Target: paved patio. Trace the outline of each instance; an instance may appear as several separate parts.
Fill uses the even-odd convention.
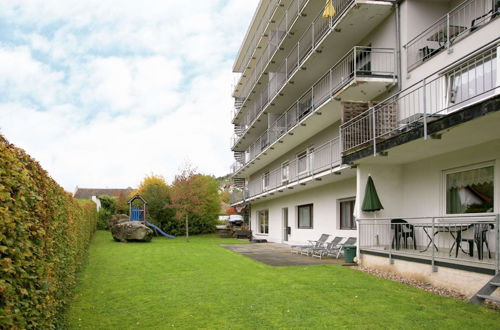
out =
[[[270,266],[286,266],[309,265],[332,264],[337,264],[341,265],[344,264],[343,259],[338,260],[331,258],[326,258],[320,259],[302,255],[292,254],[290,246],[285,244],[271,243],[254,243],[252,244],[221,244],[220,246],[243,255]]]

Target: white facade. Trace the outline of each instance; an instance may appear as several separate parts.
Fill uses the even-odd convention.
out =
[[[460,264],[465,271],[492,272],[499,269],[498,226],[500,207],[500,111],[500,71],[498,58],[500,53],[500,2],[495,0],[438,0],[372,1],[356,0],[334,1],[338,14],[326,20],[321,17],[322,8],[317,1],[292,0],[275,2],[273,10],[266,10],[268,23],[259,25],[259,16],[254,17],[253,26],[265,25],[254,58],[247,58],[248,63],[233,94],[236,99],[233,121],[236,131],[231,143],[237,161],[233,166],[233,177],[246,184],[244,199],[233,204],[245,204],[249,209],[254,236],[276,242],[295,244],[317,239],[323,233],[341,237],[359,236],[358,252],[371,266],[399,254],[432,261],[432,273],[441,265]],[[490,242],[492,256],[472,258],[473,250],[466,259],[457,248],[454,260],[449,245],[463,247],[461,237],[472,237],[480,222],[491,221],[489,229],[482,237]],[[436,253],[421,254],[393,251],[396,232],[390,219],[407,219],[416,232],[413,238],[419,250],[430,252],[429,246],[435,242]],[[372,227],[358,225],[357,229],[340,229],[347,218],[339,212],[340,202],[355,200],[353,216],[381,225],[376,233]],[[377,212],[362,212],[362,205],[368,176],[372,177],[384,208]],[[473,191],[468,183],[449,185],[450,173],[480,172],[484,167],[491,177],[477,179],[483,191]],[[458,191],[462,205],[453,204],[451,191]],[[450,215],[467,225],[449,226]],[[435,222],[440,222],[448,233],[435,232]],[[433,221],[431,236],[425,223]],[[240,67],[245,60],[240,54],[237,61]],[[248,34],[243,45],[248,44],[252,36]],[[471,216],[476,207],[479,213]],[[302,228],[304,223],[312,228]]]

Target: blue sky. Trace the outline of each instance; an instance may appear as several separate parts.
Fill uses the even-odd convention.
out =
[[[259,0],[191,1],[165,0],[23,0],[5,0],[0,2],[0,133],[34,157],[66,190],[73,191],[77,185],[81,187],[121,187],[137,185],[145,175],[153,173],[163,175],[170,181],[186,161],[203,173],[219,175],[226,174],[233,159],[228,145],[233,130],[230,124],[231,90],[235,77],[231,72],[233,62]]]

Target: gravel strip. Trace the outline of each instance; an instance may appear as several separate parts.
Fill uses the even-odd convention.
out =
[[[351,268],[382,278],[401,283],[414,287],[418,288],[422,290],[436,294],[441,296],[454,298],[459,300],[468,301],[468,297],[462,293],[452,290],[433,286],[432,284],[412,279],[406,278],[398,274],[382,271],[376,269],[366,268],[361,266],[351,267]],[[489,307],[493,309],[500,310],[500,304],[495,303],[487,301],[484,305]]]

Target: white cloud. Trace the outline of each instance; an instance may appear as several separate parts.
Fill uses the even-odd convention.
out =
[[[136,185],[145,175],[155,171],[171,179],[186,158],[203,172],[221,175],[227,173],[232,157],[229,147],[231,128],[229,114],[232,104],[230,93],[232,56],[236,53],[258,1],[203,1],[199,2],[169,1],[109,1],[96,0],[78,1],[40,0],[20,1],[8,0],[0,2],[0,18],[11,37],[0,38],[0,131],[12,142],[25,149],[38,160],[60,184],[70,191],[77,185],[103,187]]]

